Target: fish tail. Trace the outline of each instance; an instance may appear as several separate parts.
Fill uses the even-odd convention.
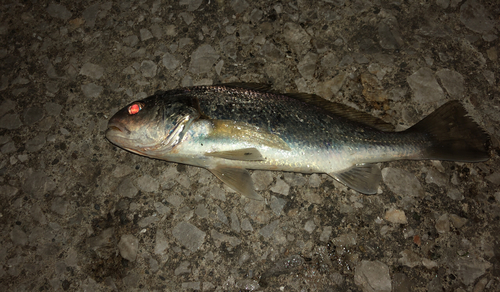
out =
[[[429,146],[424,149],[418,159],[428,159],[467,162],[477,162],[489,160],[489,136],[481,127],[468,116],[464,107],[457,101],[451,101],[443,105],[428,116],[407,130],[406,132],[416,132],[423,134],[429,138]]]

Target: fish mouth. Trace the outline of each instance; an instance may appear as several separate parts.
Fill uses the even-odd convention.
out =
[[[114,131],[116,132],[117,131],[121,132],[125,134],[129,134],[132,132],[129,130],[123,125],[119,123],[109,123],[108,126],[107,132]]]

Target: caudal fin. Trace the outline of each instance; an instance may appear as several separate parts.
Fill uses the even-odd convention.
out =
[[[431,140],[431,146],[424,151],[421,158],[427,159],[444,160],[466,162],[477,162],[489,160],[489,136],[482,128],[468,116],[464,107],[457,101],[450,101],[439,108],[406,131],[424,133],[430,136]]]

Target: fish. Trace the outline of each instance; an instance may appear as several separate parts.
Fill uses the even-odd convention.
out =
[[[249,170],[264,170],[305,173],[325,173],[354,190],[364,194],[376,194],[382,177],[377,163],[398,160],[438,160],[464,162],[481,162],[489,159],[489,135],[469,116],[460,101],[449,101],[408,129],[396,132],[393,125],[371,115],[340,103],[331,102],[312,94],[286,93],[274,92],[268,84],[231,83],[218,85],[189,87],[157,92],[152,96],[130,103],[111,117],[105,135],[111,143],[133,153],[147,157],[205,168],[235,191],[251,199],[263,200],[262,196],[256,192]]]

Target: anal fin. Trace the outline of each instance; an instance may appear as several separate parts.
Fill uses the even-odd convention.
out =
[[[256,193],[251,176],[247,170],[242,168],[235,168],[219,166],[215,168],[209,169],[216,177],[236,191],[248,198],[261,201],[264,200],[263,197]]]
[[[382,177],[381,172],[377,165],[373,164],[360,164],[352,167],[342,172],[336,173],[329,173],[329,175],[333,177],[342,183],[355,190],[361,193],[366,194],[376,194]]]

